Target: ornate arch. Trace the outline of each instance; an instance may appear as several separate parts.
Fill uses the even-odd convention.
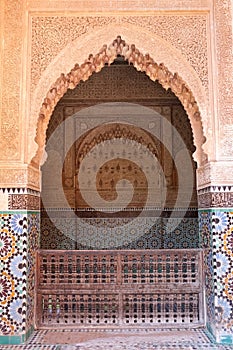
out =
[[[139,71],[144,72],[149,76],[152,81],[157,81],[167,90],[169,87],[180,100],[189,117],[193,133],[196,150],[194,157],[199,166],[207,161],[207,155],[202,151],[202,146],[205,141],[199,108],[191,90],[177,73],[172,74],[163,63],[157,64],[148,53],[144,55],[136,48],[134,44],[129,45],[119,36],[118,36],[109,46],[104,45],[96,55],[90,54],[88,58],[80,65],[76,64],[67,75],[61,74],[49,90],[42,104],[39,116],[35,141],[38,145],[38,149],[35,156],[32,160],[32,164],[39,165],[44,150],[46,135],[46,130],[53,111],[57,103],[62,97],[68,89],[74,89],[81,80],[85,81],[95,72],[99,72],[106,64],[110,65],[118,55],[122,55],[131,64]]]

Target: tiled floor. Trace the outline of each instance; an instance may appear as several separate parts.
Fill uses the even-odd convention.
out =
[[[56,350],[155,350],[166,350],[200,350],[204,349],[219,350],[233,350],[233,345],[222,345],[214,344],[208,332],[204,329],[154,329],[81,329],[79,330],[41,330],[35,332],[25,345],[0,345],[0,350]]]

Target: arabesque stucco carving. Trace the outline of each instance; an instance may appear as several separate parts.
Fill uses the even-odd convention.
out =
[[[218,87],[217,96],[218,133],[216,136],[216,142],[218,143],[217,152],[218,159],[226,158],[224,159],[232,160],[233,150],[233,105],[232,101],[233,91],[233,57],[232,53],[233,37],[233,4],[232,0],[216,0],[214,3],[216,30],[216,56],[218,64],[217,75],[217,83]]]
[[[189,14],[182,15],[174,15],[170,14],[162,15],[137,16],[133,15],[113,16],[71,16],[67,17],[63,16],[32,16],[32,46],[31,69],[31,87],[33,88],[38,82],[42,74],[48,66],[64,47],[84,34],[97,28],[106,26],[110,24],[116,24],[120,27],[127,24],[136,26],[149,31],[151,36],[155,34],[179,50],[184,56],[198,75],[207,93],[208,91],[208,71],[207,48],[208,35],[207,30],[207,18],[206,13],[202,14]]]
[[[39,112],[40,116],[36,137],[36,141],[39,146],[36,157],[32,160],[35,164],[39,164],[43,152],[45,141],[45,134],[49,119],[55,106],[59,100],[69,88],[74,88],[81,80],[86,81],[93,72],[98,72],[106,64],[110,64],[118,54],[122,55],[140,71],[144,71],[153,81],[158,80],[165,89],[171,88],[171,89],[181,101],[190,119],[194,136],[194,142],[197,149],[195,153],[195,160],[200,164],[205,163],[207,159],[203,152],[202,147],[204,140],[199,108],[192,92],[188,86],[177,73],[171,73],[163,63],[157,64],[149,54],[144,54],[139,51],[134,44],[128,45],[119,35],[110,46],[104,45],[95,56],[91,54],[86,58],[82,64],[76,64],[68,74],[61,74],[54,84],[50,86],[48,90]]]

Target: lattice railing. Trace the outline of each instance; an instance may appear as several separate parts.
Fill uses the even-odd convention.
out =
[[[203,323],[202,284],[202,256],[200,250],[188,250],[118,251],[53,251],[43,250],[38,253],[37,264],[38,274],[37,278],[38,290],[37,298],[38,322],[39,327],[90,325],[133,325],[146,324],[151,325],[166,324],[170,326],[176,324],[191,325]]]

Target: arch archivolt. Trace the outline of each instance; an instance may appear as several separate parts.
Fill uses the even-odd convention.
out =
[[[139,71],[145,72],[149,76],[152,81],[156,80],[166,89],[170,88],[180,100],[184,107],[189,117],[192,128],[196,150],[194,158],[198,165],[204,164],[207,160],[207,155],[202,151],[202,146],[205,141],[201,116],[207,116],[207,104],[204,98],[205,94],[200,82],[191,66],[184,63],[184,58],[180,57],[172,51],[171,47],[166,47],[167,51],[166,55],[170,57],[173,67],[178,68],[179,74],[168,69],[164,63],[160,63],[163,55],[158,54],[156,63],[153,54],[157,47],[158,43],[153,42],[147,37],[151,50],[148,48],[148,42],[145,46],[145,38],[141,36],[134,42],[138,41],[142,43],[143,50],[139,50],[135,44],[129,44],[118,35],[116,38],[109,46],[105,45],[95,54],[90,54],[81,64],[77,63],[72,68],[67,74],[63,73],[57,78],[53,84],[49,86],[50,79],[49,73],[54,74],[53,69],[56,65],[56,62],[50,65],[45,73],[38,87],[35,91],[34,100],[35,104],[32,107],[33,116],[37,117],[36,143],[37,151],[32,154],[32,163],[39,165],[44,151],[46,135],[46,130],[53,111],[57,103],[66,92],[69,89],[75,88],[79,82],[87,80],[94,72],[98,72],[107,64],[111,64],[118,55],[122,55]],[[72,47],[65,48],[67,52],[62,52],[63,60],[59,55],[56,60],[61,66],[61,62],[66,63],[64,57],[70,52],[73,58],[72,50],[73,44]],[[197,95],[200,100],[194,99],[194,93],[187,84],[186,80],[191,82],[195,89],[195,96]],[[86,44],[90,49],[89,53],[94,51],[89,40]],[[98,33],[94,33],[95,40],[102,41],[101,34],[98,40]],[[42,103],[39,97],[44,90],[44,99]],[[180,71],[184,74],[186,81],[182,79],[180,75]],[[165,51],[163,46],[160,51]],[[160,45],[164,44],[160,42]]]

